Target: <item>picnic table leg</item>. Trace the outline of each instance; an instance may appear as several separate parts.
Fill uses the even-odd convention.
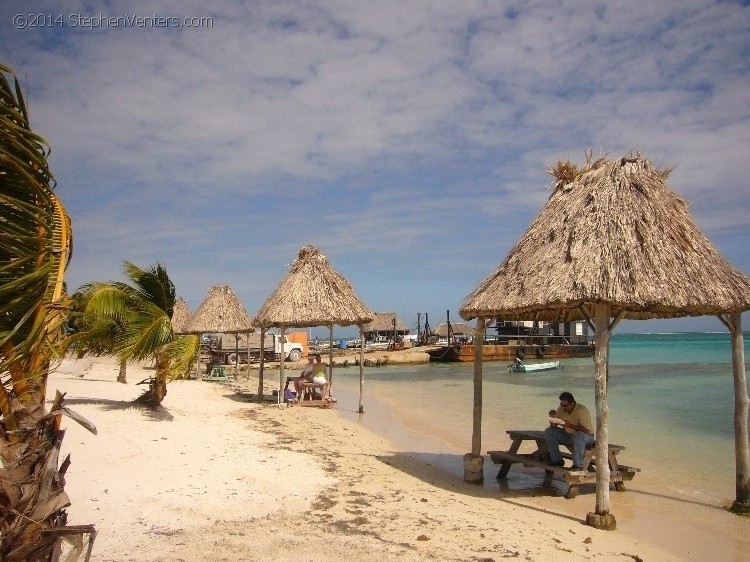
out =
[[[608,454],[610,468],[612,472],[620,473],[620,468],[616,458],[616,455],[614,451],[609,451],[609,456]],[[623,480],[616,480],[614,483],[615,491],[626,491],[625,485]]]
[[[579,488],[579,484],[571,484],[566,494],[566,499],[570,499],[574,498],[577,494]]]
[[[545,473],[545,477],[543,482],[543,486],[547,487],[551,485],[553,479],[554,473],[554,472],[550,470],[546,470]]]
[[[502,462],[501,468],[497,475],[496,479],[501,480],[505,479],[513,463],[509,462]],[[520,448],[521,443],[522,439],[519,438],[514,440],[508,452],[512,454],[516,454]]]

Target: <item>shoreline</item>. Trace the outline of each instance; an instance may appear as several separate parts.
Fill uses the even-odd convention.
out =
[[[209,550],[215,560],[352,560],[475,560],[517,557],[529,560],[682,560],[712,552],[715,559],[740,559],[743,551],[725,543],[748,534],[749,520],[692,505],[699,519],[709,518],[726,532],[711,536],[703,547],[688,553],[670,544],[671,533],[651,540],[636,528],[604,532],[583,525],[578,512],[593,509],[593,496],[588,491],[569,501],[531,487],[500,494],[496,483],[487,482],[495,467],[485,461],[485,486],[467,484],[453,472],[461,456],[449,451],[447,445],[404,427],[370,397],[367,414],[357,414],[353,396],[340,393],[336,409],[284,408],[247,401],[243,389],[258,385],[253,373],[243,385],[181,380],[170,385],[162,408],[152,412],[131,405],[141,387],[116,383],[116,362],[103,358],[66,361],[50,379],[48,390],[68,392],[69,406],[101,428],[98,436],[91,436],[66,417],[63,453],[73,452],[66,488],[73,504],[68,510],[71,523],[95,523],[99,532],[92,560],[203,560]],[[637,517],[642,526],[655,528],[647,511]],[[140,380],[143,373],[129,365],[129,380]],[[394,443],[380,435],[391,433],[401,437]],[[637,506],[617,505],[623,515]],[[659,504],[657,494],[645,498]]]

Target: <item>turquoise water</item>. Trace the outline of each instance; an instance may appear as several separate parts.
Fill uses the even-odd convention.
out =
[[[681,333],[677,334],[614,334],[611,342],[608,396],[610,409],[610,442],[627,447],[620,456],[622,463],[642,468],[632,484],[716,503],[728,503],[734,498],[735,472],[733,415],[734,400],[729,333]],[[387,412],[401,424],[417,434],[438,439],[445,454],[462,454],[471,450],[473,387],[473,364],[428,364],[424,365],[371,368],[365,370],[365,411]],[[547,426],[547,411],[557,406],[559,392],[568,390],[594,414],[593,359],[562,359],[562,370],[533,373],[507,373],[507,362],[485,362],[483,368],[482,451],[508,447],[506,429],[541,429]],[[358,368],[336,370],[335,381],[337,392],[342,391],[350,398],[358,394]],[[376,430],[381,426],[377,423],[367,423],[367,412],[362,422]],[[745,335],[745,357],[749,338]]]

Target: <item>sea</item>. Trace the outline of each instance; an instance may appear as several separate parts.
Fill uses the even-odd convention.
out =
[[[623,464],[640,468],[633,484],[661,493],[716,505],[729,505],[735,496],[734,399],[730,336],[726,333],[612,334],[610,346],[608,394],[610,442],[626,447],[617,458]],[[449,470],[462,475],[461,456],[471,450],[473,403],[473,367],[471,363],[427,364],[365,368],[364,413],[354,417],[359,397],[359,367],[335,368],[334,387],[342,412],[392,442],[396,448],[421,453],[434,453],[435,458],[449,459]],[[548,411],[557,407],[559,392],[567,390],[594,415],[594,364],[592,358],[562,359],[560,370],[531,373],[508,373],[509,361],[483,363],[482,451],[508,449],[507,429],[545,429]],[[745,358],[749,339],[745,333]]]

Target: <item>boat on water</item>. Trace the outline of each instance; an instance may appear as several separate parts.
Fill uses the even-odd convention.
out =
[[[534,372],[555,370],[560,368],[560,361],[556,361],[525,364],[517,358],[514,362],[508,366],[508,372]]]
[[[529,358],[546,359],[552,359],[586,357],[592,357],[594,353],[594,345],[590,343],[556,343],[552,344],[536,343],[518,343],[514,341],[503,344],[483,344],[483,351],[482,355],[483,361],[497,361],[502,360],[511,361],[516,358],[523,359]],[[470,343],[459,343],[448,346],[440,346],[426,351],[430,357],[430,361],[437,362],[474,362],[474,345]]]
[[[553,359],[593,357],[594,345],[586,324],[581,322],[553,323],[530,321],[497,321],[494,328],[498,335],[489,333],[485,335],[482,351],[482,361],[512,361],[517,358],[521,360],[536,359]],[[457,340],[454,336],[450,322],[447,326],[447,341],[453,341],[427,351],[432,362],[474,362],[474,344],[467,333]]]

